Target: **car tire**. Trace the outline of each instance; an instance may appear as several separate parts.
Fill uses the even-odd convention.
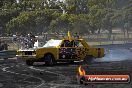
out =
[[[26,64],[29,66],[32,66],[34,62],[35,61],[30,60],[26,60]]]
[[[92,64],[94,61],[94,57],[90,55],[89,55],[85,57],[83,62],[86,64]]]
[[[52,66],[55,65],[55,61],[54,58],[52,54],[47,54],[46,56],[45,54],[44,60],[46,65]]]

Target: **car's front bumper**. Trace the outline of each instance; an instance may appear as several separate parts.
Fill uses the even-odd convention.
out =
[[[36,55],[16,55],[17,59],[35,59],[36,57]]]

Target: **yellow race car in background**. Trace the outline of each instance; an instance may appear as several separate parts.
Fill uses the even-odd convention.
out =
[[[33,65],[34,62],[44,62],[49,65],[53,65],[54,64],[58,61],[62,61],[71,62],[85,60],[83,61],[89,62],[94,58],[100,58],[104,56],[104,48],[94,48],[88,45],[84,39],[80,38],[72,38],[70,34],[70,32],[68,32],[68,37],[66,38],[64,38],[60,40],[56,40],[52,39],[47,42],[43,47],[33,48],[29,49],[19,50],[17,51],[17,55],[16,55],[18,59],[26,60],[26,64],[29,65]]]

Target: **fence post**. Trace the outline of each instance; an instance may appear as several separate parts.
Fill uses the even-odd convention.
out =
[[[99,37],[101,39],[101,34],[100,32]],[[101,44],[101,40],[100,41],[100,46]]]

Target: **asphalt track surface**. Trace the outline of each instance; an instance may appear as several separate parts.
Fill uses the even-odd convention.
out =
[[[55,66],[51,67],[49,66],[41,65],[27,66],[25,63],[25,62],[14,59],[4,60],[0,60],[0,88],[132,88],[132,82],[128,83],[120,84],[107,84],[109,83],[101,84],[95,84],[81,85],[77,83],[76,77],[78,70],[78,68],[81,64],[84,69],[85,69],[87,74],[129,74],[131,78],[132,76],[132,56],[131,58],[132,53],[131,50],[122,50],[118,49],[120,50],[112,50],[110,51],[111,53],[113,56],[111,58],[108,54],[105,59],[107,60],[100,60],[91,64],[86,64],[79,62],[73,64],[63,63],[59,63]],[[108,60],[113,58],[113,59],[118,57],[118,55],[122,55],[123,58],[128,58],[129,56],[129,59],[118,59],[117,61],[113,60]],[[126,53],[123,55],[124,52],[130,52],[128,53]],[[128,57],[123,57],[125,55]],[[115,55],[112,54],[117,54]],[[125,54],[129,54],[127,55]],[[121,58],[120,56],[119,58]],[[108,58],[110,59],[107,59]]]

